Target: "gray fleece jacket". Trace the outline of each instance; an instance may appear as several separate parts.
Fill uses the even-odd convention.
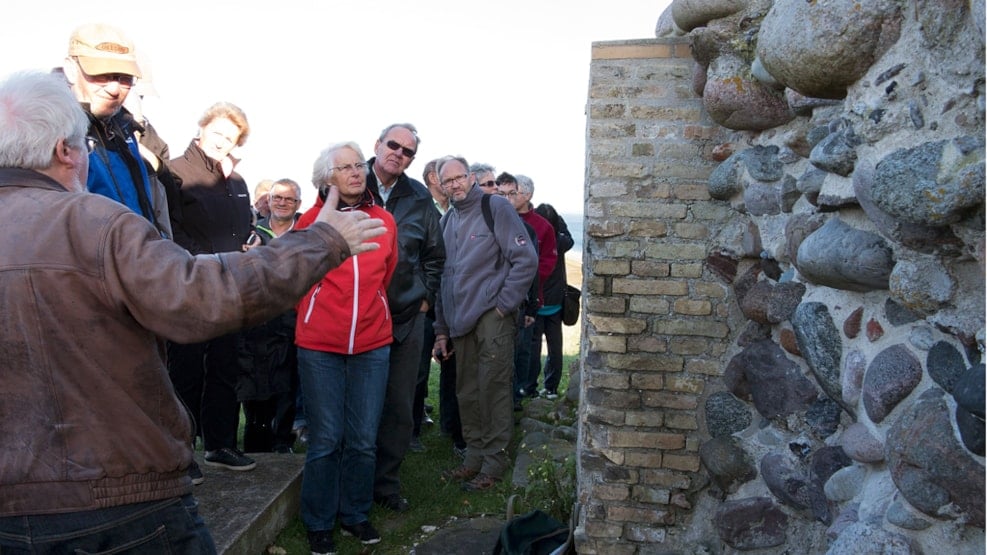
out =
[[[513,313],[522,302],[537,271],[538,261],[536,251],[520,218],[512,205],[505,198],[494,196],[489,200],[496,234],[492,234],[483,217],[481,203],[484,193],[474,184],[465,198],[461,201],[452,203],[452,207],[443,218],[443,237],[446,248],[446,259],[435,310],[436,317],[434,327],[436,334],[459,338],[473,330],[480,317],[489,310],[496,308],[504,315]]]

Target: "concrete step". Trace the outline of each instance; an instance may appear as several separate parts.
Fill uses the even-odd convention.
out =
[[[254,470],[243,472],[208,466],[204,464],[201,453],[196,453],[196,459],[205,476],[205,483],[194,487],[194,493],[200,504],[200,513],[212,533],[218,553],[234,555],[261,555],[289,522],[299,514],[300,506],[301,476],[305,458],[303,454],[252,453],[248,455],[258,463]]]

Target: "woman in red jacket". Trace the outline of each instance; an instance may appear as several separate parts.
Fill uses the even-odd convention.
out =
[[[350,258],[330,272],[299,301],[296,334],[299,374],[309,432],[309,439],[302,485],[302,514],[313,554],[334,552],[332,534],[337,517],[344,532],[355,536],[365,544],[378,543],[381,537],[367,519],[372,502],[376,438],[387,383],[392,329],[386,291],[398,259],[396,225],[392,216],[382,207],[375,205],[373,197],[366,189],[366,163],[360,148],[353,142],[331,145],[320,154],[314,165],[312,181],[320,189],[320,199],[298,221],[297,228],[304,228],[313,221],[322,205],[329,187],[336,187],[339,192],[339,211],[358,210],[384,221],[388,233],[378,238],[381,248]]]

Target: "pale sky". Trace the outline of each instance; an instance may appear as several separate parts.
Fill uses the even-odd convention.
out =
[[[123,29],[150,61],[156,96],[147,97],[144,112],[170,146],[172,157],[182,154],[197,130],[196,122],[206,107],[219,100],[234,102],[246,112],[252,130],[246,144],[234,154],[243,159],[238,168],[251,190],[260,179],[289,177],[301,183],[307,209],[316,195],[310,180],[313,161],[322,149],[335,142],[355,140],[369,159],[378,133],[389,123],[409,121],[417,126],[423,143],[408,173],[418,180],[427,161],[448,154],[462,155],[470,162],[488,162],[499,170],[528,175],[535,183],[534,203],[548,202],[564,213],[583,211],[585,115],[592,41],[650,38],[669,0],[504,0],[489,3],[444,0],[345,2],[284,0],[277,2],[190,1],[113,3],[76,0],[42,0],[9,8],[0,22],[0,75],[23,69],[48,69],[62,64],[71,30],[83,22],[108,22]]]

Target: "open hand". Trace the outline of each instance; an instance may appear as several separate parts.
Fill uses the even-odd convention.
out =
[[[343,236],[348,243],[351,255],[355,255],[379,248],[380,244],[368,240],[386,233],[386,229],[381,219],[371,218],[365,213],[357,210],[343,212],[336,209],[338,202],[338,189],[330,186],[328,195],[315,221],[327,223]]]

